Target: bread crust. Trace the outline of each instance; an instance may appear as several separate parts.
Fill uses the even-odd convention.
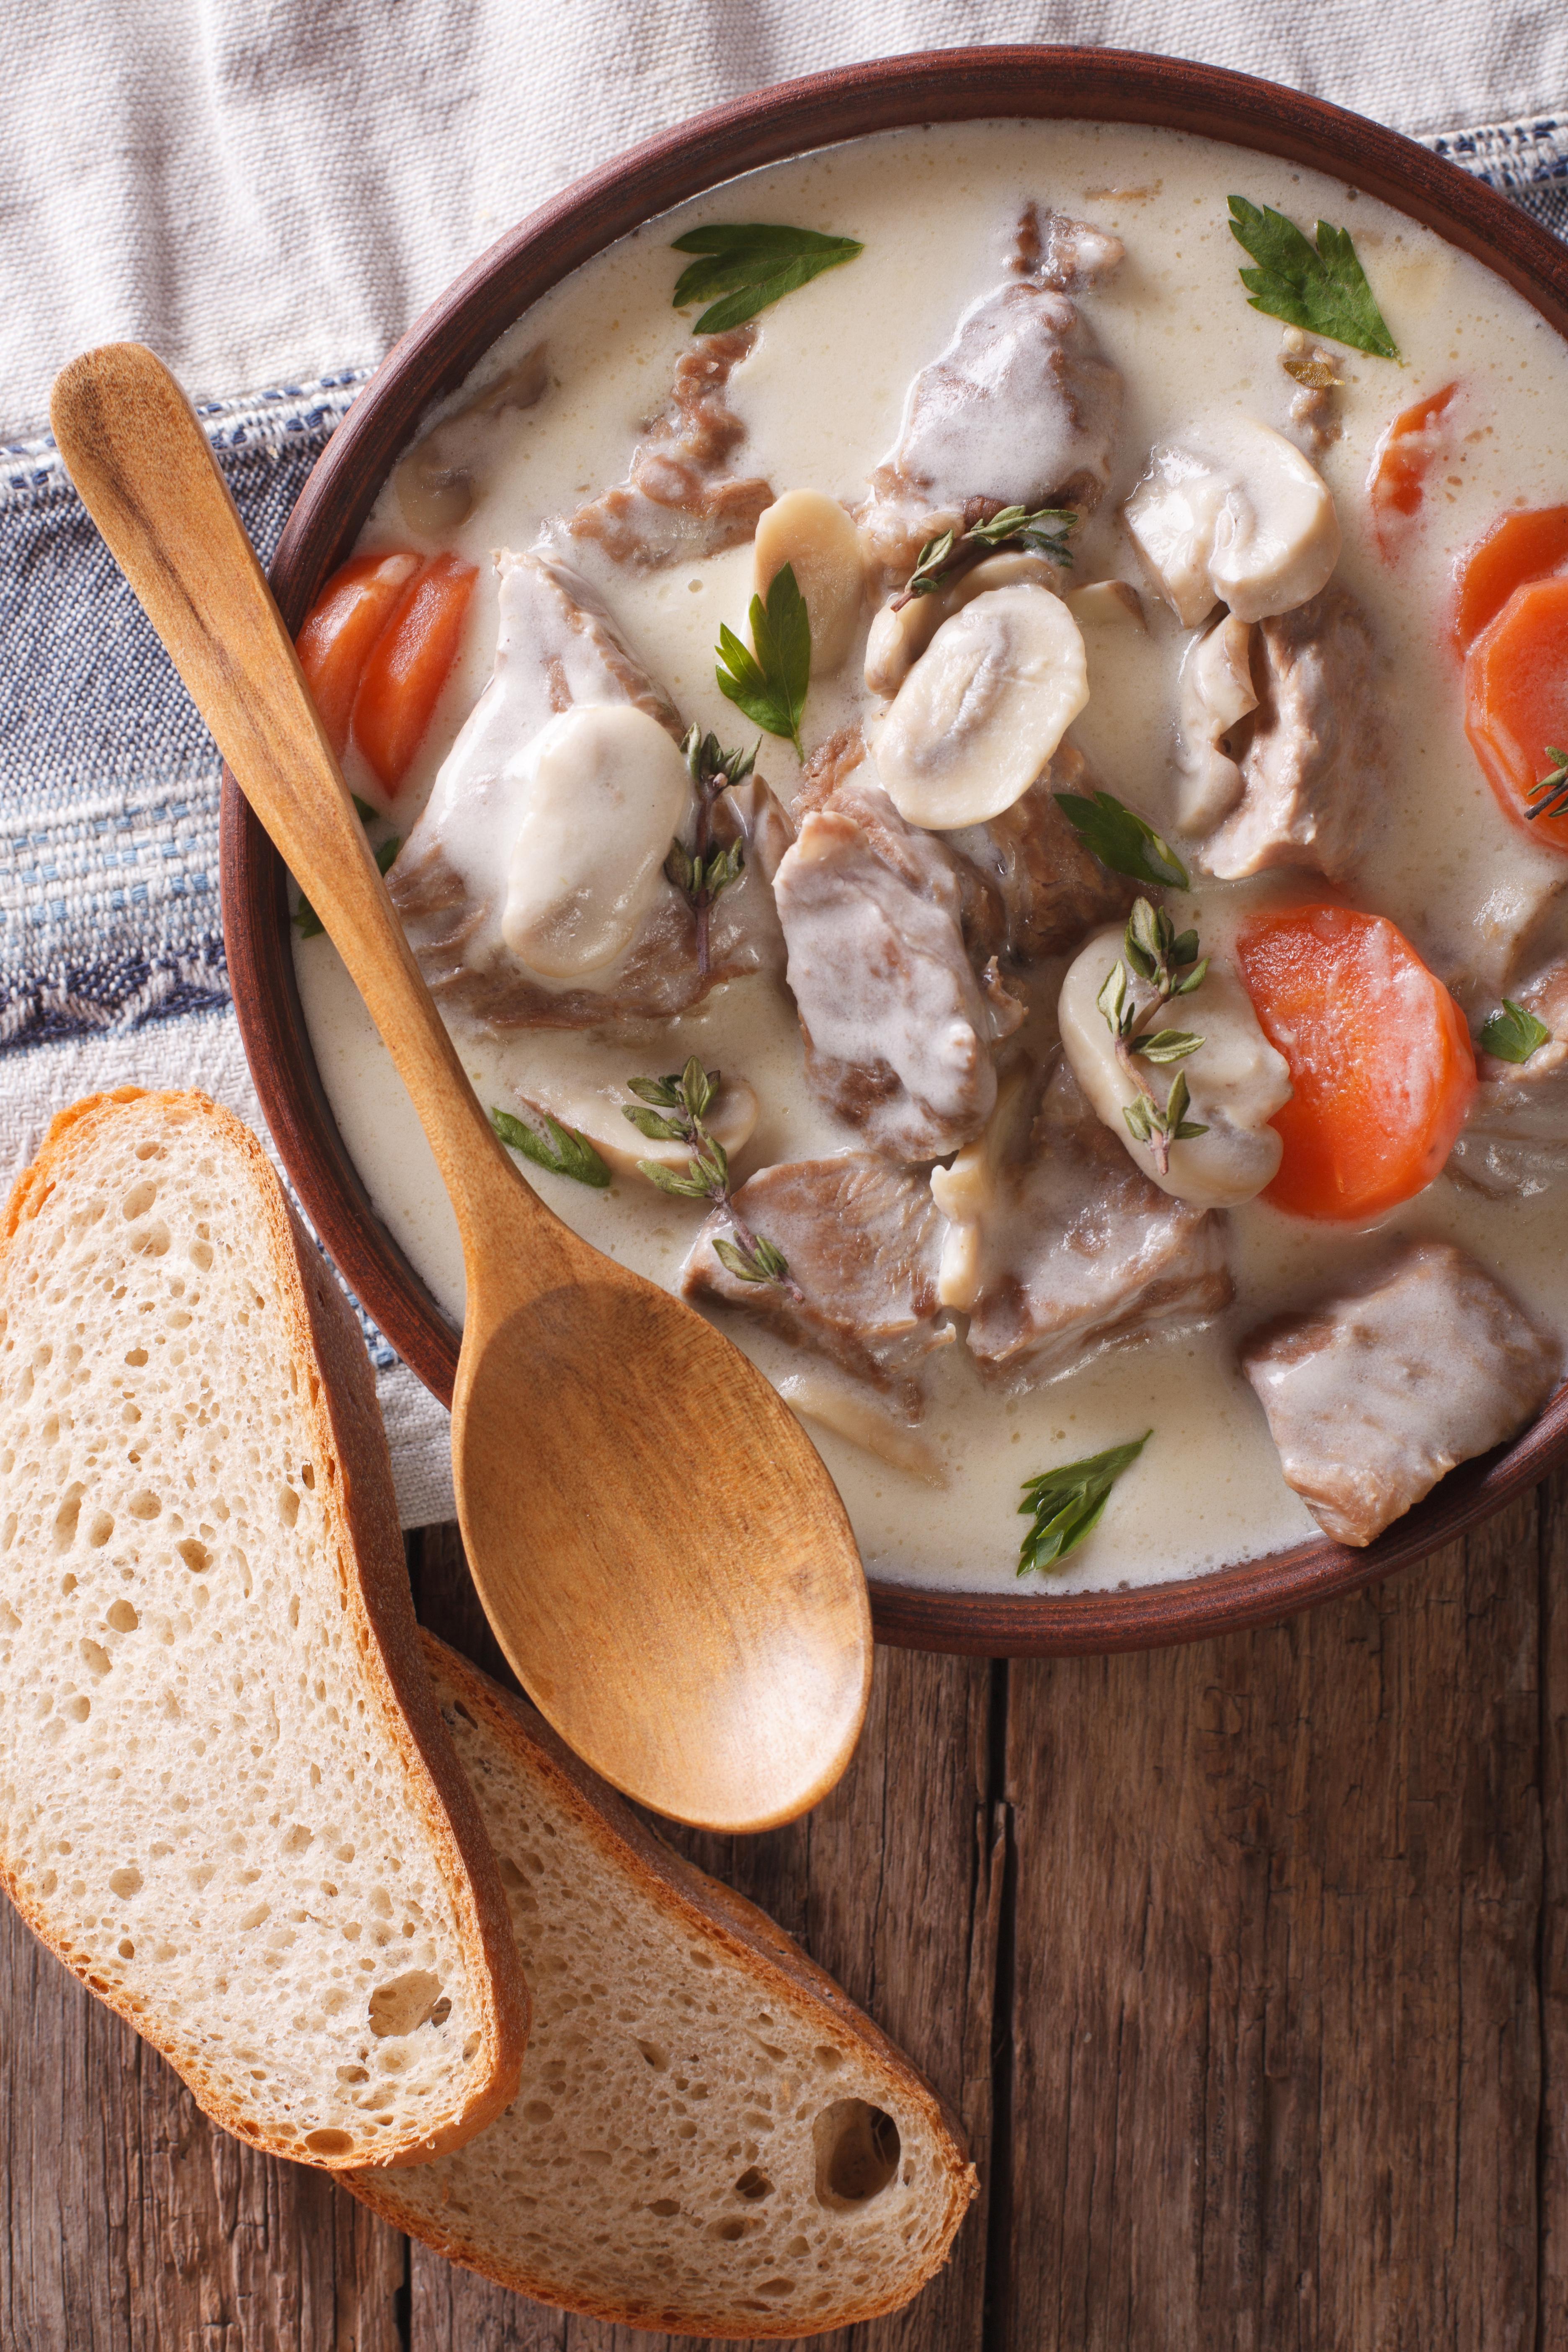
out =
[[[758,1989],[822,2031],[852,2040],[861,2061],[890,2095],[922,2111],[938,2149],[945,2202],[940,2231],[918,2272],[887,2297],[843,2305],[815,2320],[807,2334],[829,2332],[900,2308],[942,2267],[977,2184],[958,2119],[948,2104],[870,2019],[761,1910],[677,1854],[648,1828],[621,1796],[595,1777],[528,1704],[506,1693],[470,1662],[423,1629],[420,1636],[433,1667],[457,1688],[464,1706],[510,1748],[521,1769],[542,1780],[603,1855],[608,1870],[629,1882],[637,1896],[687,1933],[696,1932],[750,1976]],[[515,2267],[470,2230],[438,2228],[405,2209],[393,2186],[363,2168],[342,2175],[350,2190],[391,2224],[417,2237],[445,2257],[510,2289],[564,2309],[626,2326],[746,2342],[802,2336],[798,2316],[781,2314],[775,2326],[756,2313],[693,2312],[675,2305],[608,2301],[590,2290],[563,2292],[562,2281]]]
[[[440,1717],[419,1645],[385,1441],[369,1362],[355,1318],[327,1264],[304,1232],[259,1141],[233,1114],[203,1093],[124,1087],[82,1099],[55,1117],[36,1160],[17,1179],[7,1203],[0,1243],[0,1298],[4,1297],[8,1246],[23,1224],[36,1218],[106,1124],[131,1103],[181,1108],[209,1122],[218,1147],[244,1166],[255,1197],[262,1244],[278,1275],[290,1357],[299,1375],[298,1406],[311,1428],[312,1458],[324,1465],[321,1487],[328,1550],[350,1573],[340,1597],[353,1620],[371,1704],[403,1769],[408,1799],[432,1846],[473,1967],[486,2065],[469,2067],[470,2091],[430,2132],[397,2142],[370,2168],[360,2152],[319,2156],[239,2111],[183,2036],[163,2027],[152,2005],[101,1979],[0,1853],[0,1881],[34,1934],[94,1992],[163,2053],[215,2122],[265,2152],[339,2171],[420,2163],[464,2144],[507,2107],[517,2090],[529,2027],[529,2000],[496,1862],[478,1806]]]

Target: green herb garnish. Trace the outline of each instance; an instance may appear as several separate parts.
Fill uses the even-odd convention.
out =
[[[976,520],[961,531],[951,529],[925,543],[903,593],[893,603],[894,611],[914,598],[938,592],[986,556],[1005,547],[1017,547],[1040,555],[1065,568],[1073,563],[1066,537],[1080,519],[1076,509],[1042,509],[1031,511],[1014,504]]]
[[[1092,1457],[1047,1472],[1025,1483],[1020,1515],[1035,1517],[1036,1524],[1021,1544],[1017,1575],[1054,1567],[1085,1541],[1098,1525],[1116,1480],[1138,1458],[1152,1433],[1150,1429],[1141,1439],[1116,1446]]]
[[[1177,935],[1169,915],[1141,897],[1135,903],[1124,932],[1122,961],[1116,961],[1097,995],[1097,1004],[1115,1038],[1118,1061],[1139,1092],[1123,1108],[1123,1118],[1135,1141],[1149,1147],[1159,1174],[1168,1174],[1171,1144],[1206,1133],[1207,1126],[1188,1120],[1190,1093],[1184,1074],[1177,1074],[1163,1103],[1151,1089],[1136,1063],[1173,1066],[1199,1049],[1205,1042],[1202,1034],[1152,1025],[1169,1003],[1199,990],[1209,970],[1209,959],[1199,957],[1199,937],[1193,929]]]
[[[1568,753],[1556,747],[1546,746],[1545,757],[1553,763],[1551,771],[1527,790],[1526,798],[1531,804],[1526,812],[1528,822],[1542,816],[1552,818],[1568,813]]]
[[[647,1159],[637,1162],[639,1171],[661,1191],[679,1197],[706,1201],[725,1213],[733,1237],[717,1236],[712,1243],[715,1253],[729,1271],[745,1283],[776,1283],[800,1294],[789,1278],[788,1263],[773,1244],[752,1233],[736,1209],[731,1192],[727,1151],[706,1127],[706,1115],[719,1089],[721,1072],[707,1072],[697,1056],[690,1057],[680,1073],[632,1078],[626,1083],[639,1102],[623,1107],[623,1116],[650,1139],[684,1142],[692,1156],[684,1173]]]
[[[1238,272],[1251,305],[1257,310],[1375,356],[1395,361],[1400,356],[1368,283],[1348,232],[1319,219],[1316,227],[1316,247],[1287,216],[1233,194],[1229,198],[1231,232],[1258,267]]]
[[[489,1111],[492,1128],[502,1143],[540,1167],[595,1189],[606,1189],[612,1181],[613,1171],[590,1140],[580,1132],[567,1129],[545,1110],[536,1113],[543,1124],[544,1133],[496,1107]]]
[[[1153,887],[1186,889],[1189,886],[1188,871],[1166,843],[1140,817],[1108,792],[1096,791],[1091,798],[1060,792],[1053,796],[1087,847],[1107,868]]]
[[[717,681],[721,691],[763,730],[792,742],[798,757],[805,760],[799,730],[810,677],[811,645],[809,616],[792,566],[786,562],[770,583],[765,603],[757,595],[751,602],[749,622],[754,651],[749,650],[727,625],[721,625]]]
[[[1481,1030],[1479,1042],[1484,1052],[1518,1066],[1526,1063],[1543,1045],[1552,1041],[1552,1032],[1533,1014],[1512,1000],[1504,1000],[1502,1009],[1491,1015]]]
[[[677,837],[664,864],[666,877],[687,898],[694,912],[698,971],[705,975],[710,969],[710,912],[720,895],[744,869],[744,845],[739,835],[727,848],[711,848],[711,814],[721,794],[751,776],[760,743],[750,752],[722,750],[716,736],[691,726],[681,744],[698,801],[694,840],[689,848]]]
[[[853,259],[864,249],[860,241],[774,224],[723,224],[690,230],[672,243],[674,251],[704,257],[689,264],[678,281],[672,301],[677,308],[719,296],[695,322],[694,333],[712,335],[740,325],[825,271]]]
[[[324,935],[325,928],[306,897],[301,893],[293,919],[301,939]],[[402,846],[402,838],[394,834],[375,847],[373,854],[379,873],[384,877]],[[364,827],[383,820],[380,813],[356,794],[350,794],[356,811]]]

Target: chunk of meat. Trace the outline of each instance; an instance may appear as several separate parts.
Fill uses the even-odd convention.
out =
[[[849,766],[826,803],[806,814],[773,881],[787,954],[787,980],[802,1020],[808,1081],[819,1099],[864,1133],[876,1150],[905,1162],[930,1160],[959,1148],[983,1128],[996,1097],[991,1044],[1022,1020],[1022,1006],[1003,990],[998,971],[977,979],[965,947],[960,862],[938,837],[906,824],[865,766]]]
[[[1447,1172],[1489,1195],[1536,1195],[1568,1175],[1568,959],[1541,973],[1512,998],[1547,1027],[1552,1035],[1524,1064],[1513,1064],[1480,1051],[1476,1055],[1479,1082],[1468,1117],[1447,1161]]]
[[[669,400],[634,450],[626,483],[608,488],[572,516],[566,527],[572,537],[599,542],[612,561],[647,570],[709,556],[752,538],[763,511],[775,501],[767,480],[733,472],[731,460],[746,436],[745,425],[726,404],[725,393],[732,370],[752,352],[757,330],[748,325],[703,339],[678,362]]]
[[[716,1210],[704,1223],[685,1263],[681,1286],[687,1297],[710,1297],[749,1309],[794,1343],[810,1348],[893,1398],[911,1423],[924,1409],[919,1373],[924,1360],[956,1336],[942,1318],[937,1288],[944,1222],[936,1209],[927,1182],[867,1153],[779,1164],[753,1174],[733,1197],[751,1231],[772,1241],[789,1264],[788,1284],[752,1284],[739,1279],[723,1265],[711,1244],[730,1230],[725,1213]]]
[[[978,1278],[967,1341],[983,1376],[998,1383],[1028,1386],[1077,1368],[1096,1353],[1164,1326],[1194,1327],[1223,1311],[1234,1295],[1220,1218],[1164,1194],[1140,1172],[1090,1108],[1066,1061],[1058,1061],[1049,1072],[1023,1149],[998,1170],[992,1213],[982,1222]]]
[[[1058,746],[1047,772],[1012,806],[984,824],[947,835],[948,845],[966,860],[994,896],[1000,928],[986,922],[990,904],[984,892],[972,892],[965,927],[973,953],[984,957],[1000,953],[1025,966],[1076,945],[1088,930],[1130,911],[1137,887],[1099,864],[1057,805],[1057,792],[1088,793],[1084,759],[1071,744]]]
[[[1211,781],[1196,806],[1211,807],[1215,759],[1232,761],[1242,783],[1239,801],[1195,848],[1196,861],[1206,872],[1229,880],[1277,866],[1304,866],[1337,881],[1348,876],[1365,825],[1386,781],[1388,743],[1376,698],[1374,643],[1364,611],[1345,588],[1332,582],[1321,593],[1289,612],[1263,620],[1252,631],[1250,669],[1258,703],[1224,738],[1186,743],[1183,760]]]
[[[1559,1377],[1558,1348],[1538,1332],[1508,1293],[1464,1251],[1446,1243],[1411,1242],[1367,1286],[1260,1328],[1242,1346],[1242,1368],[1261,1401],[1287,1480],[1330,1537],[1348,1546],[1363,1548],[1426,1496],[1448,1469],[1511,1438],[1542,1406]]]
[[[570,709],[632,704],[680,740],[679,716],[620,636],[610,614],[585,582],[547,549],[500,556],[500,633],[493,675],[438,773],[433,792],[387,880],[426,981],[438,999],[493,1032],[530,1026],[590,1027],[623,1020],[668,1017],[697,1003],[717,983],[758,970],[783,971],[783,943],[773,905],[771,878],[794,834],[789,820],[760,778],[721,797],[713,814],[715,844],[745,839],[745,866],[710,913],[710,971],[698,972],[695,917],[688,900],[661,877],[648,913],[620,959],[589,984],[552,985],[511,955],[501,934],[510,849],[522,820],[528,784],[525,754],[552,719]],[[681,836],[692,837],[692,809]]]
[[[1101,352],[1073,296],[1110,273],[1123,257],[1121,241],[1088,226],[1028,207],[1022,220],[1011,278],[965,310],[946,350],[917,376],[909,390],[898,445],[870,477],[870,499],[858,518],[871,554],[888,586],[903,584],[927,539],[1008,506],[1075,506],[1090,512],[1104,494],[1121,411],[1121,378]]]

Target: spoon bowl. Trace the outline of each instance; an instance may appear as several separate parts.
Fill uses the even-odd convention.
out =
[[[453,1404],[453,1457],[459,1520],[477,1588],[505,1654],[541,1711],[605,1779],[666,1815],[715,1830],[752,1831],[795,1817],[830,1790],[851,1756],[869,1691],[870,1627],[865,1580],[842,1501],[800,1424],[743,1354],[685,1305],[579,1239],[534,1193],[490,1129],[393,910],[270,593],[188,400],[144,346],[118,343],[84,354],[56,381],[51,420],[68,472],[256,812],[342,954],[409,1091],[458,1216],[468,1297]]]

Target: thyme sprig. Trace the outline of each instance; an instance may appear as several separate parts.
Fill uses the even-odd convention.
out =
[[[1545,757],[1553,763],[1550,772],[1527,790],[1526,798],[1531,804],[1526,812],[1529,822],[1540,817],[1555,817],[1568,813],[1568,753],[1557,747],[1546,746]]]
[[[706,1126],[706,1115],[719,1089],[721,1072],[708,1072],[694,1055],[679,1073],[631,1078],[626,1082],[639,1102],[623,1106],[623,1116],[650,1139],[684,1142],[692,1155],[684,1174],[648,1159],[637,1161],[638,1171],[661,1191],[679,1197],[706,1201],[727,1216],[732,1237],[716,1236],[712,1246],[721,1264],[740,1280],[755,1284],[774,1283],[800,1297],[783,1254],[766,1238],[753,1234],[737,1210],[731,1192],[727,1151]]]
[[[925,543],[904,591],[891,604],[895,611],[914,599],[940,591],[988,555],[1008,546],[1040,554],[1066,569],[1073,562],[1066,537],[1080,520],[1077,510],[1044,509],[1031,511],[1019,505],[1000,506],[994,501],[978,499],[966,507],[963,530],[950,529]]]
[[[711,845],[711,814],[721,794],[751,776],[761,740],[750,753],[721,750],[716,736],[691,726],[681,746],[698,800],[694,841],[689,848],[677,837],[665,862],[664,871],[670,883],[689,899],[695,919],[698,972],[706,976],[710,968],[710,911],[721,894],[744,870],[743,843],[739,836],[728,846],[715,850]]]
[[[1138,1458],[1152,1433],[1152,1429],[1139,1438],[1076,1463],[1050,1470],[1025,1483],[1020,1515],[1034,1517],[1036,1525],[1022,1541],[1017,1575],[1055,1567],[1089,1538],[1098,1525],[1116,1480]]]
[[[1141,896],[1135,902],[1123,936],[1123,955],[1108,974],[1095,1000],[1115,1040],[1119,1063],[1138,1090],[1132,1101],[1123,1107],[1123,1118],[1135,1140],[1150,1149],[1158,1173],[1168,1174],[1171,1144],[1206,1133],[1207,1126],[1189,1120],[1190,1093],[1184,1073],[1178,1071],[1162,1101],[1152,1090],[1139,1063],[1170,1066],[1184,1060],[1205,1042],[1200,1034],[1153,1025],[1168,1004],[1200,989],[1209,969],[1209,959],[1200,956],[1196,929],[1177,933],[1168,914]]]

